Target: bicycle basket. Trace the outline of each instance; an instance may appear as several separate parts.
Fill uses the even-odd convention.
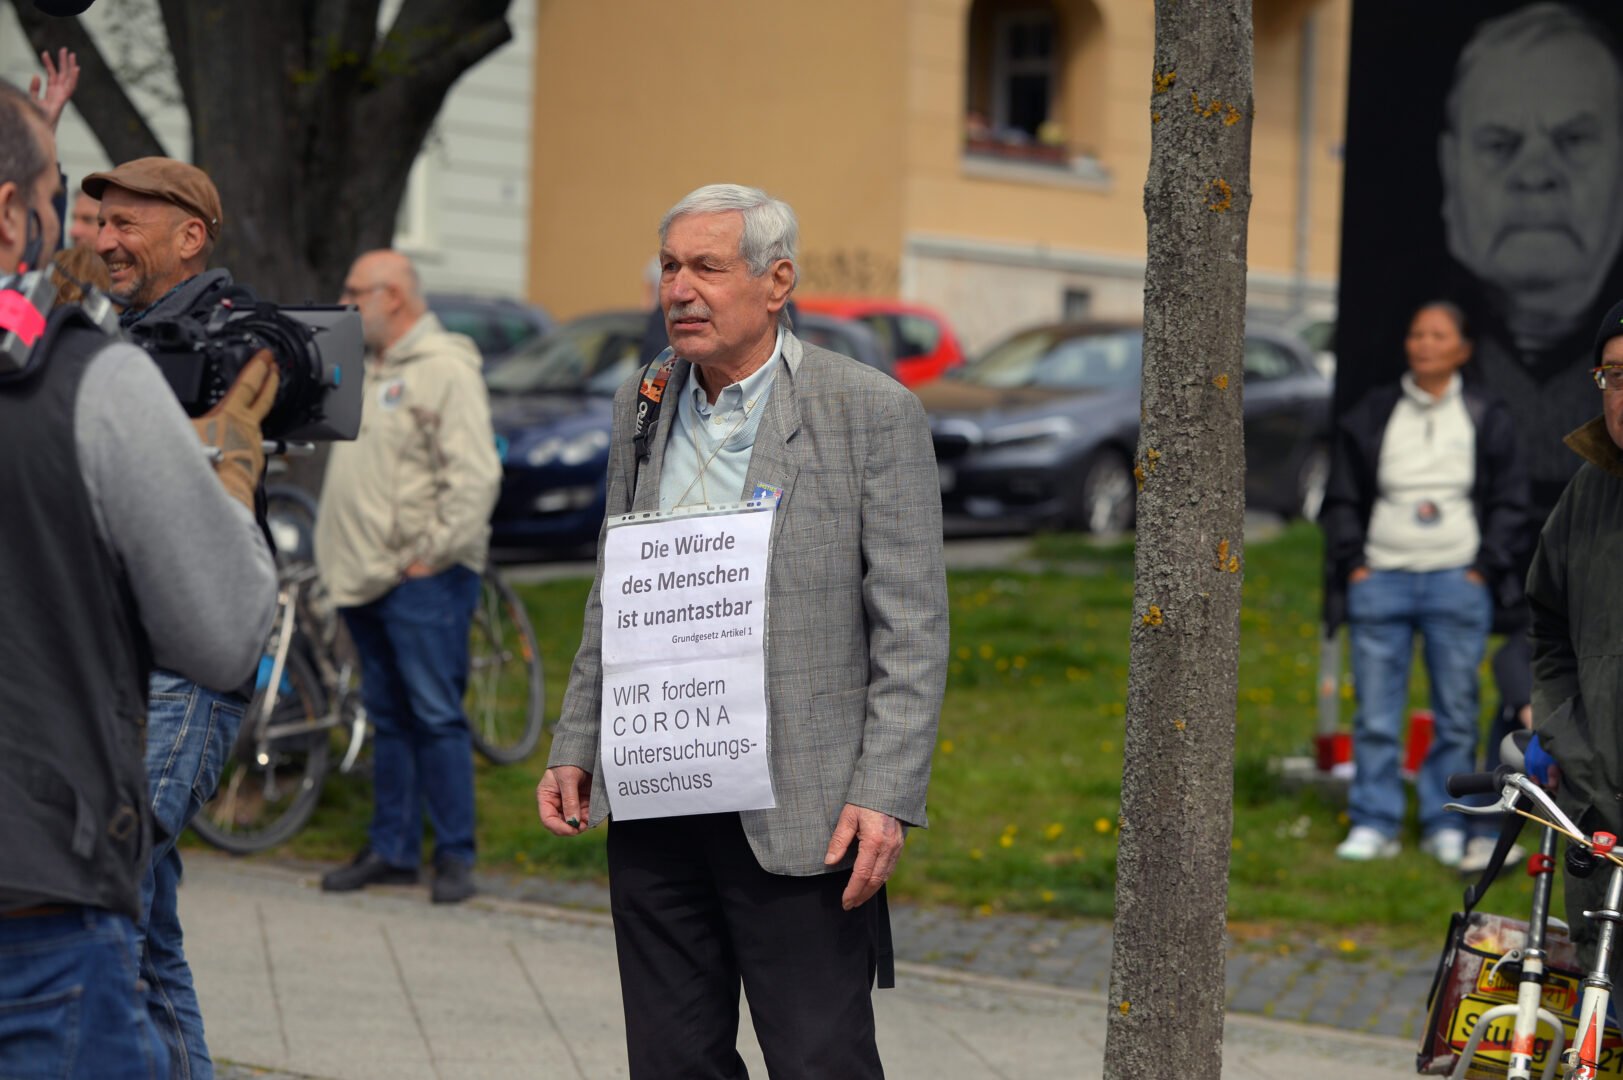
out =
[[[1515,1004],[1517,994],[1517,976],[1506,964],[1495,971],[1495,965],[1507,952],[1526,946],[1527,922],[1486,912],[1454,913],[1428,1000],[1428,1016],[1416,1070],[1425,1075],[1450,1075],[1480,1016],[1494,1006]],[[1583,972],[1566,930],[1552,920],[1546,929],[1547,973],[1542,1005],[1562,1019],[1568,1046],[1575,1038]],[[1513,1019],[1507,1016],[1490,1025],[1464,1075],[1469,1080],[1493,1080],[1507,1075]],[[1609,1024],[1603,1036],[1600,1076],[1623,1078],[1623,1036]],[[1535,1040],[1534,1075],[1541,1073],[1552,1042],[1542,1032]]]

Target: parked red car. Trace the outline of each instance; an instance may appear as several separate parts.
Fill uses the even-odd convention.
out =
[[[912,387],[935,379],[945,371],[964,362],[964,355],[957,339],[944,317],[932,309],[921,305],[895,300],[858,297],[796,297],[795,302],[800,309],[865,323],[895,358],[895,376],[905,385]]]

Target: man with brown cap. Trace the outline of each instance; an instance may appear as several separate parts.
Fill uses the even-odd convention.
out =
[[[126,309],[121,322],[127,327],[149,317],[177,315],[207,307],[214,293],[232,283],[228,271],[205,269],[222,225],[223,214],[218,193],[208,175],[194,165],[163,157],[146,157],[127,162],[112,170],[88,175],[80,186],[84,193],[101,201],[95,248],[107,265],[113,284],[108,294]]]
[[[141,974],[148,987],[147,1006],[169,1050],[173,1076],[201,1080],[213,1075],[189,964],[183,952],[176,893],[182,864],[176,841],[194,815],[214,794],[225,757],[235,740],[248,701],[239,687],[202,685],[161,667],[151,674],[145,763],[154,821],[153,857],[142,883]],[[233,283],[227,270],[205,269],[223,220],[219,195],[201,168],[168,158],[147,156],[84,178],[83,192],[101,200],[96,248],[110,272],[112,298],[125,308],[119,322],[128,328],[146,320],[207,313]],[[221,536],[218,543],[241,543],[240,536]],[[253,503],[251,486],[245,498]]]

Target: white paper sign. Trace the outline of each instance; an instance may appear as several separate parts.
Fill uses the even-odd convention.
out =
[[[600,739],[611,814],[620,820],[766,808],[775,806],[768,759],[764,645],[768,551],[775,501],[694,513],[628,515],[609,524],[601,586],[603,690]]]

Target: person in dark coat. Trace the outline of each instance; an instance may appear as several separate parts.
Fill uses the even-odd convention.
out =
[[[1623,305],[1620,301],[1602,319],[1593,349],[1603,414],[1567,436],[1566,443],[1583,461],[1543,528],[1527,580],[1533,664],[1533,717],[1538,739],[1560,770],[1556,796],[1559,805],[1585,832],[1608,831],[1623,835],[1623,695],[1623,620],[1617,598],[1623,586],[1623,368]],[[1567,917],[1584,967],[1592,965],[1599,931],[1583,912],[1602,908],[1609,875],[1602,869],[1585,878],[1565,875]],[[1623,978],[1623,952],[1613,952],[1612,978]]]

